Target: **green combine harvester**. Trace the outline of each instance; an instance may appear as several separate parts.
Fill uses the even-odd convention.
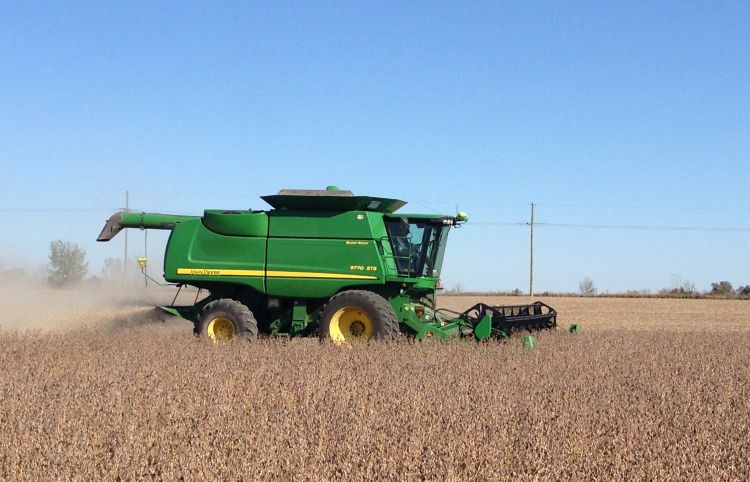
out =
[[[407,203],[396,199],[361,196],[329,186],[326,190],[281,190],[278,194],[261,197],[273,208],[267,211],[247,210],[206,210],[202,217],[148,213],[119,212],[110,217],[97,240],[108,241],[124,228],[171,230],[164,261],[164,278],[171,283],[194,286],[210,294],[191,306],[167,306],[160,309],[193,322],[195,333],[218,341],[240,337],[255,338],[260,334],[285,336],[314,335],[341,344],[370,340],[392,340],[405,333],[419,340],[429,337],[441,340],[457,337],[473,337],[479,340],[508,337],[512,331],[556,328],[556,311],[541,301],[526,305],[492,306],[481,303],[461,313],[436,308],[436,294],[449,230],[467,221],[465,212],[453,216],[394,213]]]

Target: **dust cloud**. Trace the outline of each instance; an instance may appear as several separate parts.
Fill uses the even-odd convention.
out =
[[[162,315],[154,309],[155,306],[169,304],[176,293],[176,288],[151,287],[147,288],[129,284],[98,282],[86,282],[70,287],[54,288],[40,282],[27,280],[7,283],[0,290],[0,332],[64,332],[74,330],[85,331],[112,332],[151,328],[187,333],[191,332],[191,325],[184,320]]]

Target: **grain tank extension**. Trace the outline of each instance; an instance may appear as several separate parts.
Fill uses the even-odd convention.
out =
[[[373,339],[390,340],[406,333],[419,339],[470,336],[480,340],[507,336],[513,331],[556,327],[556,311],[542,302],[513,306],[477,305],[462,313],[436,309],[435,300],[449,230],[468,220],[463,212],[453,216],[394,213],[407,203],[394,199],[355,195],[351,192],[331,188],[324,190],[282,190],[278,194],[261,197],[273,208],[269,210],[206,210],[202,217],[147,213],[119,212],[109,218],[97,241],[108,241],[124,228],[171,230],[164,261],[164,278],[173,284],[193,286],[210,293],[194,305],[161,307],[166,311],[192,321],[195,332],[217,340],[264,335],[315,335],[341,343]]]

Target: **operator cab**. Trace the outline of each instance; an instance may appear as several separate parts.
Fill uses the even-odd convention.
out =
[[[455,224],[455,218],[447,217],[384,216],[386,229],[389,236],[397,269],[400,276],[439,278],[449,229]]]

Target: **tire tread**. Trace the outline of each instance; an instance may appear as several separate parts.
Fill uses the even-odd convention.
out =
[[[320,325],[321,330],[320,337],[327,338],[327,323],[325,323],[325,317],[329,306],[344,297],[351,298],[350,303],[358,306],[367,307],[368,311],[375,310],[374,318],[382,321],[381,330],[376,329],[374,339],[382,341],[392,341],[397,339],[400,333],[398,319],[395,311],[387,300],[375,292],[363,290],[347,290],[339,293],[331,297],[326,305],[322,307]]]
[[[204,319],[207,314],[214,312],[223,312],[233,317],[238,322],[238,336],[242,338],[251,339],[257,338],[258,334],[258,327],[257,322],[253,314],[247,306],[234,299],[224,298],[212,301],[205,305],[199,318],[196,331],[200,334],[204,334],[206,329],[204,325]]]

